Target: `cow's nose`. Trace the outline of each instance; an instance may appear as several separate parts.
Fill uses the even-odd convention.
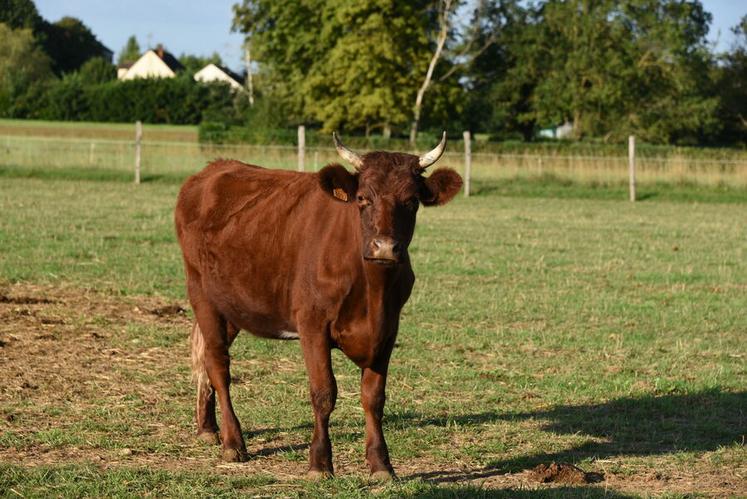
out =
[[[391,238],[374,238],[370,244],[370,259],[379,260],[385,260],[394,262],[398,261],[401,247],[398,241]]]

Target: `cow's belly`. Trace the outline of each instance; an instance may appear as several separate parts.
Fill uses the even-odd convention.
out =
[[[293,324],[275,317],[239,310],[237,311],[231,310],[223,313],[228,320],[241,329],[249,332],[256,336],[272,339],[290,340],[299,338],[298,332]]]
[[[211,286],[210,294],[211,300],[223,317],[237,327],[260,337],[274,339],[297,339],[298,335],[296,326],[291,319],[289,311],[286,312],[283,301],[279,298],[267,295],[260,295],[252,294],[251,290],[239,289],[225,289],[220,284]]]

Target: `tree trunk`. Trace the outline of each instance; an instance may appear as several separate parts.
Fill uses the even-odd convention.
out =
[[[414,110],[414,117],[410,131],[410,145],[415,148],[422,106],[423,98],[426,91],[430,84],[435,67],[441,55],[448,34],[449,24],[449,12],[452,0],[441,0],[440,4],[442,8],[439,14],[439,22],[440,28],[437,40],[436,49],[432,57],[423,83],[419,89],[416,98]]]
[[[250,106],[253,106],[254,102],[253,88],[253,84],[251,66],[251,57],[250,40],[247,40],[245,46],[245,50],[246,72],[247,70],[246,79],[246,83],[248,95]]]

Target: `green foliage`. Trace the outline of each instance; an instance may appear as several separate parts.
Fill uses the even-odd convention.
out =
[[[121,51],[118,60],[118,64],[131,63],[136,61],[141,55],[141,50],[138,42],[135,36],[133,35],[128,38],[126,45]]]
[[[73,17],[64,17],[58,21],[51,23],[44,22],[42,29],[43,35],[43,43],[45,50],[53,60],[54,71],[58,74],[68,73],[78,69],[87,61],[95,56],[110,60],[112,53],[96,37],[86,25],[78,19]]]
[[[350,2],[338,0],[287,3],[264,0],[246,0],[236,8],[235,26],[250,38],[268,85],[265,93],[287,102],[292,112],[289,121],[311,121],[321,123],[326,131],[342,128],[370,130],[408,123],[416,91],[431,56],[427,31],[432,22],[428,8],[431,2],[420,0],[416,2],[397,2],[390,0],[369,0],[362,2]]]
[[[218,53],[214,52],[211,56],[206,57],[186,54],[183,54],[178,58],[180,63],[184,66],[184,71],[189,74],[194,74],[206,66],[211,63],[215,64],[219,66],[223,65],[222,59]]]
[[[506,80],[497,84],[495,97],[523,106],[518,119],[541,127],[573,122],[576,137],[604,137],[608,140],[619,141],[632,133],[647,141],[659,143],[696,143],[719,129],[714,110],[718,103],[712,92],[707,70],[713,62],[705,38],[711,18],[698,1],[653,0],[603,1],[594,2],[577,0],[566,2],[548,0],[529,13],[530,19],[518,41],[517,51],[520,55],[508,72]]]
[[[75,121],[128,122],[139,120],[148,123],[197,124],[205,117],[213,119],[217,116],[231,124],[239,121],[238,110],[234,104],[235,96],[228,85],[220,83],[199,84],[187,76],[167,79],[139,79],[123,81],[113,80],[98,82],[88,80],[99,70],[93,67],[90,72],[72,74],[45,86],[39,99],[33,102],[29,99],[25,100],[28,105],[22,117],[53,120]],[[107,69],[101,63],[91,63],[101,70]],[[29,92],[39,92],[32,86]]]
[[[40,117],[47,119],[53,119],[65,121],[72,121],[80,118],[90,116],[89,112],[90,104],[84,93],[84,84],[81,78],[78,74],[72,74],[66,76],[59,81],[49,86],[47,93],[45,94],[44,105],[38,112]]]
[[[79,71],[80,77],[85,83],[90,84],[105,83],[116,79],[117,77],[116,67],[107,60],[101,57],[95,57],[85,62]]]
[[[722,134],[718,137],[718,142],[747,146],[747,14],[733,30],[737,38],[733,50],[722,56],[721,64],[714,69],[717,93],[721,97],[717,117],[723,125]]]
[[[22,112],[23,105],[27,102],[22,97],[29,92],[38,92],[40,84],[53,78],[50,58],[37,46],[30,29],[22,29],[14,30],[10,28],[6,24],[0,23],[0,116],[9,117],[19,116]]]
[[[0,0],[0,23],[3,23],[14,29],[25,28],[35,31],[41,24],[43,20],[39,14],[37,8],[32,0]]]
[[[621,143],[630,133],[649,143],[688,145],[747,145],[747,16],[736,29],[738,43],[727,53],[716,56],[706,41],[711,17],[699,0],[484,0],[473,2],[454,0],[455,10],[464,14],[454,15],[444,54],[436,68],[422,108],[420,128],[426,132],[468,129],[498,139],[535,140],[539,129],[572,122],[575,139]],[[292,141],[299,123],[327,134],[334,129],[366,136],[368,145],[379,132],[386,142],[391,134],[404,136],[412,119],[415,96],[433,54],[439,1],[398,2],[394,0],[311,0],[300,2],[245,0],[234,6],[233,29],[245,34],[254,60],[254,106],[244,94],[231,95],[214,87],[197,89],[185,80],[209,62],[220,63],[220,56],[181,55],[185,81],[159,84],[137,83],[128,91],[112,83],[112,68],[103,61],[112,55],[81,21],[67,16],[52,25],[41,18],[30,0],[0,0],[0,19],[13,27],[27,27],[51,58],[51,68],[60,76],[79,71],[79,77],[55,82],[42,69],[38,53],[23,61],[17,75],[11,71],[0,77],[0,116],[82,119],[145,116],[154,123],[195,123],[209,121],[202,136],[217,141]],[[137,39],[132,35],[118,57],[120,62],[133,62],[141,55]],[[135,95],[136,89],[148,89],[149,95]],[[8,68],[9,50],[0,66]]]
[[[699,1],[657,0],[607,0],[599,1],[577,0],[566,2],[548,0],[527,11],[515,39],[506,39],[507,51],[514,54],[505,78],[494,85],[492,98],[511,114],[512,108],[519,122],[530,124],[532,128],[557,125],[567,122],[573,123],[576,137],[605,137],[610,140],[621,140],[631,132],[645,140],[658,143],[696,143],[719,129],[713,113],[718,103],[711,90],[707,71],[712,62],[705,39],[711,18]]]

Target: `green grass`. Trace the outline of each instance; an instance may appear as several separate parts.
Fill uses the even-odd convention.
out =
[[[683,493],[683,470],[696,472],[695,490],[746,493],[728,478],[747,469],[744,439],[747,424],[746,359],[747,203],[715,202],[718,191],[687,197],[652,196],[635,205],[624,200],[544,197],[541,187],[532,194],[485,190],[480,195],[421,211],[411,253],[418,281],[405,310],[390,373],[385,429],[393,461],[405,480],[388,486],[372,486],[362,477],[363,427],[358,398],[359,372],[337,351],[333,357],[341,393],[330,431],[341,477],[318,485],[268,471],[249,474],[215,468],[216,451],[191,442],[193,401],[187,366],[185,325],[142,322],[112,313],[69,310],[74,331],[100,330],[112,336],[103,341],[134,361],[113,363],[103,379],[80,385],[84,395],[72,401],[52,396],[46,400],[0,390],[1,414],[13,414],[13,422],[0,422],[0,451],[100,454],[115,463],[102,468],[87,457],[47,461],[34,468],[7,463],[0,465],[0,491],[14,490],[26,496],[67,495],[215,495],[254,494],[413,497],[520,497],[534,495],[503,483],[503,475],[552,461],[566,461],[609,474],[611,497],[651,492]],[[184,299],[182,268],[171,220],[178,184],[168,181],[135,185],[122,181],[21,178],[0,176],[0,281],[90,288],[125,301],[147,296]],[[266,452],[251,466],[300,470],[305,465],[311,418],[298,343],[263,341],[242,333],[233,348],[234,402],[252,450]],[[603,496],[602,486],[540,490],[538,497]],[[146,467],[115,457],[125,448],[156,463]],[[669,478],[653,490],[645,479],[657,473]],[[92,349],[86,361],[96,363],[101,354]]]
[[[360,479],[343,478],[320,484],[297,480],[292,488],[281,488],[271,476],[265,475],[246,477],[227,477],[208,474],[171,473],[161,470],[137,469],[126,469],[102,470],[93,465],[25,469],[0,464],[0,485],[4,486],[8,497],[20,495],[24,497],[49,497],[50,494],[61,497],[121,497],[144,496],[169,497],[231,497],[260,494],[264,497],[279,494],[283,496],[318,497],[322,496],[347,498],[370,497],[370,484]],[[581,487],[567,487],[539,492],[516,490],[495,491],[472,486],[468,487],[438,486],[420,481],[412,481],[405,484],[376,487],[376,496],[386,498],[426,498],[443,499],[459,497],[492,498],[556,498],[567,497],[619,499],[628,496],[598,489],[585,489]]]
[[[628,184],[620,182],[581,182],[546,173],[542,175],[529,176],[525,175],[504,178],[478,179],[473,181],[471,192],[472,196],[491,196],[570,199],[589,199],[619,201],[629,198]],[[637,200],[641,202],[661,201],[712,203],[743,203],[747,201],[747,189],[726,185],[703,185],[685,182],[673,183],[659,182],[645,184],[637,188]],[[77,167],[44,167],[0,166],[0,178],[20,178],[50,180],[89,181],[102,181],[128,183],[133,183],[133,172],[116,169]],[[159,173],[145,173],[140,176],[143,183],[161,183],[179,185],[186,179],[188,172],[172,171]]]

